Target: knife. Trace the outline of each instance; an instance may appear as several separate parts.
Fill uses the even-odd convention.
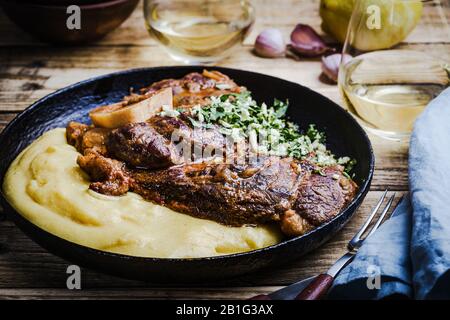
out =
[[[304,288],[300,292],[294,299],[297,300],[318,300],[323,298],[327,293],[331,287],[333,283],[335,278],[342,269],[350,263],[353,259],[355,255],[355,251],[349,251],[336,261],[330,269],[325,273],[321,274],[316,277]]]
[[[322,274],[305,279],[283,288],[268,294],[259,295],[251,298],[248,300],[304,300],[321,298],[314,296],[314,291],[321,292],[327,292],[333,283],[334,279],[341,270],[353,260],[354,254],[353,252],[348,252],[335,262],[335,264],[324,274]],[[326,290],[316,290],[321,289],[326,286]]]
[[[250,300],[292,300],[313,281],[317,277],[313,276],[302,280],[290,285],[268,294],[258,295],[249,299]]]

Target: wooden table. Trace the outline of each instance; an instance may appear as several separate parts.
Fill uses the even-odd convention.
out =
[[[66,289],[66,269],[69,263],[44,250],[27,237],[10,221],[0,221],[0,298],[182,298],[219,299],[228,298],[239,299],[274,290],[303,278],[322,272],[345,251],[346,243],[360,225],[384,189],[389,188],[399,196],[408,190],[407,157],[408,144],[386,141],[371,135],[376,155],[376,171],[369,194],[351,222],[332,240],[314,252],[290,264],[276,270],[264,271],[212,285],[203,284],[196,287],[179,287],[163,288],[151,284],[121,279],[82,269],[82,290],[75,291]],[[18,29],[0,11],[0,126],[5,126],[19,112],[38,99],[56,90],[78,81],[95,76],[129,68],[176,65],[145,31],[141,5],[122,26],[100,42],[80,47],[53,47],[40,43]],[[273,75],[302,84],[340,102],[337,87],[319,81],[320,59],[305,59],[301,61],[286,59],[271,60],[256,57],[251,54],[252,44],[259,31],[266,27],[278,27],[288,36],[294,25],[299,22],[307,23],[319,31],[318,0],[286,0],[280,1],[260,0],[254,2],[257,6],[257,21],[255,27],[242,48],[233,56],[221,62],[220,65]],[[433,45],[443,52],[450,52],[450,43]],[[426,38],[407,44],[413,47],[426,45]]]

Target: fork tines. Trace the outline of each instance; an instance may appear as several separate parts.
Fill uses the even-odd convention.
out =
[[[379,210],[385,199],[389,189],[386,189],[374,208],[367,219],[363,225],[355,235],[348,243],[348,249],[352,251],[353,250],[357,250],[362,244],[365,239],[366,239],[376,231],[382,223],[390,209],[395,198],[396,193],[390,196],[387,202],[378,218],[370,230],[365,237],[362,237],[366,232],[371,224],[374,220]]]

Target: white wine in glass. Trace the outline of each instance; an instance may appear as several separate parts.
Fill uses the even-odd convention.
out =
[[[407,139],[412,131],[415,120],[424,109],[429,102],[449,86],[450,44],[449,5],[448,1],[394,0],[389,1],[379,0],[357,0],[349,26],[343,54],[352,56],[345,59],[341,63],[338,82],[345,106],[362,124],[367,130],[383,137],[398,140]]]
[[[253,8],[247,0],[144,0],[144,13],[147,29],[163,46],[174,59],[190,64],[215,62],[227,56],[233,47],[242,42],[254,22]]]

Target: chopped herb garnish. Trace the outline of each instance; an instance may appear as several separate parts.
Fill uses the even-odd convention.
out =
[[[178,117],[180,115],[180,111],[171,109],[171,107],[167,106],[162,106],[162,111],[160,113],[161,116],[176,117]]]
[[[345,171],[344,170],[343,174],[346,178],[351,179],[352,179],[350,175]]]
[[[213,124],[218,125],[222,134],[248,138],[251,147],[256,147],[258,152],[281,156],[289,156],[299,159],[306,159],[322,166],[339,164],[345,166],[349,172],[356,162],[348,157],[337,158],[325,146],[326,137],[324,133],[320,131],[313,125],[308,126],[304,131],[300,130],[299,126],[287,120],[285,116],[288,108],[288,102],[275,99],[272,105],[268,107],[265,103],[259,104],[251,97],[251,92],[225,94],[218,97],[212,97],[208,106],[195,106],[188,112],[188,117],[193,127],[209,127]]]
[[[230,89],[233,87],[230,84],[226,83],[218,83],[214,86],[217,86],[215,87],[221,90],[225,90]]]
[[[352,159],[350,160],[346,163],[344,163],[345,165],[345,171],[347,172],[351,172],[354,167],[355,166],[357,162],[356,159]]]
[[[326,175],[323,171],[319,169],[315,169],[314,171],[313,169],[313,173],[318,174],[322,176],[326,177]]]

